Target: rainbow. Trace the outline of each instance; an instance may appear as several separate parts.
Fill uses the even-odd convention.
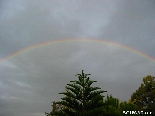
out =
[[[35,49],[39,47],[45,46],[46,45],[59,43],[66,42],[81,42],[79,41],[84,42],[94,42],[108,44],[116,46],[127,50],[133,52],[142,56],[154,62],[155,64],[155,58],[152,57],[142,52],[130,47],[123,45],[113,42],[105,40],[95,39],[63,39],[59,40],[49,41],[38,44],[31,46],[16,52],[8,56],[1,60],[0,59],[0,64],[12,58],[25,52],[30,50]]]

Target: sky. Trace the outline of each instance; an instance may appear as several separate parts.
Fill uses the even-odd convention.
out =
[[[64,92],[66,84],[78,79],[75,75],[83,70],[86,73],[90,73],[90,79],[98,81],[92,85],[109,92],[102,94],[105,95],[110,94],[122,101],[128,101],[132,94],[134,92],[140,87],[143,77],[150,75],[155,76],[155,50],[154,52],[155,44],[155,12],[155,0],[99,0],[20,0],[0,0],[0,116],[44,116],[45,112],[49,112],[52,110],[51,103],[53,101],[60,101],[60,98],[64,97],[63,95],[59,95],[60,92]]]

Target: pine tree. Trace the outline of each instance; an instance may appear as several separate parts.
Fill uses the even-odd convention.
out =
[[[104,96],[102,95],[101,94],[107,91],[100,90],[102,89],[98,87],[94,87],[90,86],[95,82],[98,82],[96,81],[91,81],[89,77],[87,76],[91,74],[85,74],[82,69],[82,74],[78,74],[75,76],[78,76],[78,82],[77,80],[73,81],[69,81],[71,82],[71,84],[67,84],[66,88],[66,92],[58,93],[66,96],[62,98],[61,97],[62,101],[55,103],[64,106],[62,110],[51,113],[51,116],[53,115],[58,116],[95,116],[100,116],[104,114],[104,110],[103,109],[105,104],[104,103],[104,99],[103,101]]]

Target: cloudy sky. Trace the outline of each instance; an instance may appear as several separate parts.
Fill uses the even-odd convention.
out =
[[[90,79],[98,81],[93,85],[109,91],[103,95],[111,94],[122,101],[128,101],[132,93],[136,91],[142,82],[142,78],[148,75],[155,76],[155,60],[147,58],[150,57],[155,58],[155,12],[155,0],[149,0],[143,1],[141,0],[62,0],[0,0],[0,116],[44,116],[44,112],[51,112],[51,101],[59,101],[62,95],[57,94],[64,91],[64,88],[69,81],[77,79],[75,76],[76,73],[81,73],[82,68],[85,73],[91,73]],[[25,49],[26,50],[17,55],[12,54]],[[32,46],[39,46],[32,49],[27,49]],[[8,56],[14,56],[9,59],[5,60]],[[126,46],[132,49],[128,49],[122,46]],[[50,43],[48,44],[42,45],[42,43]],[[135,49],[136,51],[130,50]]]

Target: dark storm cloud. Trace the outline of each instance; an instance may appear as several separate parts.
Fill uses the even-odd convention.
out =
[[[64,2],[60,1],[51,2],[47,3],[42,1],[36,3],[30,2],[31,3],[27,2],[10,1],[5,4],[5,10],[2,11],[1,32],[2,40],[1,45],[5,50],[5,52],[1,51],[5,56],[25,47],[29,46],[46,41],[57,39],[70,38],[88,37],[94,38],[92,37],[97,37],[101,27],[108,24],[109,20],[110,11],[112,10],[113,6],[110,2],[107,1],[103,3],[99,2],[95,6],[93,1],[89,2],[76,1],[74,2],[68,1],[69,3]],[[85,5],[87,3],[87,8]],[[110,6],[111,7],[106,7],[106,6]],[[8,15],[5,14],[7,13]]]
[[[155,40],[153,39],[154,35],[154,30],[155,22],[154,24],[155,17],[154,13],[155,9],[154,5],[155,5],[154,1],[146,2],[148,1],[141,2],[137,0],[138,1],[134,1],[132,0],[130,1],[121,1],[117,3],[117,7],[115,12],[114,13],[112,18],[111,19],[111,23],[105,27],[103,29],[103,35],[100,37],[106,37],[111,40],[114,41],[133,47],[137,49],[155,57],[153,54],[154,52],[152,48],[154,47]]]

